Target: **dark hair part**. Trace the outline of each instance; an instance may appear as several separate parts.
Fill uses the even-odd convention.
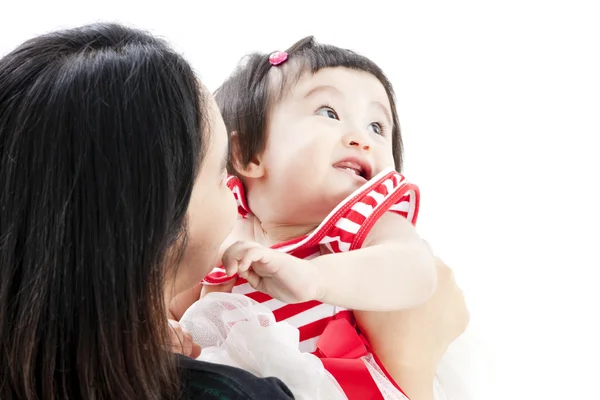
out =
[[[381,69],[371,60],[350,50],[340,48],[335,46],[317,43],[313,36],[309,36],[299,41],[286,50],[288,54],[288,61],[280,66],[272,67],[269,61],[269,54],[261,53],[253,53],[243,58],[234,72],[215,92],[215,97],[225,122],[229,134],[236,132],[239,146],[230,146],[230,159],[228,168],[230,173],[235,173],[231,151],[234,147],[238,147],[240,160],[243,165],[248,165],[254,157],[263,151],[266,143],[266,127],[270,106],[281,98],[290,83],[296,83],[304,73],[309,72],[313,74],[324,68],[343,67],[370,73],[380,81],[386,92],[390,103],[393,121],[392,133],[393,153],[396,169],[401,172],[403,157],[403,146],[394,93],[392,85]],[[282,70],[284,75],[279,87],[275,87],[268,74],[271,68]]]
[[[164,42],[146,33],[113,24],[102,24],[51,33],[29,40],[0,60],[0,361],[0,399],[166,399],[179,397],[180,384],[173,355],[168,350],[169,338],[163,294],[167,254],[185,231],[186,212],[204,147],[202,111],[205,105],[196,76],[187,62]]]

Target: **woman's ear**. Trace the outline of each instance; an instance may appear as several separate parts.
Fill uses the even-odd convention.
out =
[[[261,155],[257,155],[251,159],[247,165],[244,165],[242,155],[240,149],[240,144],[238,132],[234,131],[230,136],[229,144],[231,147],[232,164],[237,173],[242,176],[248,178],[254,178],[254,179],[263,177],[265,173],[263,164],[261,162]]]

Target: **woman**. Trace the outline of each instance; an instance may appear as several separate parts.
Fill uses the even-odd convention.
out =
[[[145,33],[109,23],[53,33],[30,40],[0,60],[0,320],[0,399],[174,399],[178,398],[227,399],[293,399],[287,387],[275,379],[261,379],[238,369],[196,361],[173,353],[165,316],[172,299],[206,274],[216,262],[218,247],[231,229],[236,213],[232,196],[224,184],[227,143],[224,125],[211,96],[201,87],[189,65],[165,43]],[[407,324],[406,344],[412,360],[429,360],[423,363],[408,363],[405,386],[414,399],[424,398],[418,391],[431,385],[428,366],[456,335],[447,319],[435,317],[449,308],[463,311],[462,299],[450,290],[456,287],[451,279],[437,288],[442,300],[404,314]],[[421,332],[444,332],[426,341]]]
[[[235,217],[235,206],[223,179],[227,141],[223,124],[210,95],[201,89],[190,66],[163,42],[141,32],[114,25],[99,25],[45,35],[28,41],[0,61],[0,238],[0,353],[3,363],[0,386],[1,399],[136,399],[201,398],[288,399],[292,396],[280,381],[257,378],[240,370],[178,358],[166,351],[170,339],[165,317],[166,294],[178,292],[181,282],[200,280],[208,270],[183,267],[189,257],[208,267],[215,262],[216,248],[228,233]],[[190,209],[210,212],[186,213]]]

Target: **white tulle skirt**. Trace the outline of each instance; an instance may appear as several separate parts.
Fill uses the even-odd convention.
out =
[[[191,332],[194,339],[203,348],[199,360],[238,367],[261,377],[277,377],[287,385],[297,400],[328,400],[347,399],[341,387],[330,373],[326,370],[318,357],[309,353],[299,352],[299,330],[285,322],[276,322],[273,313],[266,307],[243,295],[227,293],[211,293],[192,305],[181,318],[180,323]],[[473,400],[477,399],[467,394],[464,383],[452,368],[452,363],[446,356],[440,367],[434,390],[436,400]],[[371,355],[366,355],[363,360],[385,400],[408,400],[387,378]]]
[[[224,293],[211,293],[192,305],[181,318],[180,323],[191,332],[194,339],[203,348],[199,360],[238,367],[260,377],[277,377],[287,385],[298,400],[320,399],[343,400],[347,398],[336,380],[325,369],[318,357],[308,353],[302,353],[298,350],[299,340],[299,331],[288,323],[277,323],[271,311],[264,306],[243,295]]]

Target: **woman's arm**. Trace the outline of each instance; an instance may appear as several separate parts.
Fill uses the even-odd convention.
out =
[[[431,371],[427,369],[420,370],[407,365],[396,371],[395,379],[406,395],[412,400],[434,400],[434,385],[435,371]]]

